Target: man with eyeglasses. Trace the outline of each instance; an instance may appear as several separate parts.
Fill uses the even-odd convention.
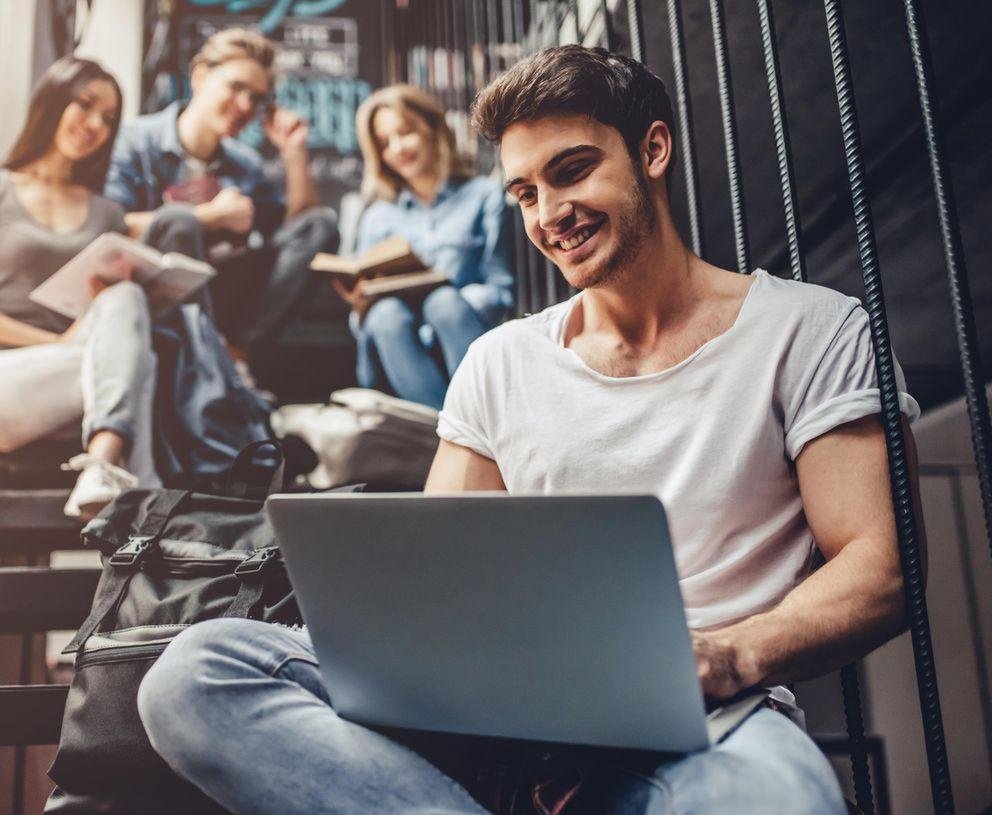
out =
[[[234,349],[251,353],[276,339],[304,295],[312,275],[308,265],[317,251],[334,251],[338,239],[335,213],[320,206],[310,173],[306,123],[295,114],[272,103],[272,67],[275,55],[272,43],[254,30],[228,28],[209,37],[191,61],[190,80],[192,95],[187,104],[175,102],[160,112],[140,117],[120,128],[104,193],[124,206],[130,232],[162,250],[208,257],[222,272],[214,292],[218,323]],[[284,168],[285,188],[265,175],[261,154],[234,137],[258,117]],[[264,286],[252,285],[265,277]]]

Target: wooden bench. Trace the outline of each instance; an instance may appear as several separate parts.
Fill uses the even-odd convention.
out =
[[[9,685],[0,684],[0,747],[13,747],[5,759],[7,770],[13,769],[10,790],[11,813],[24,813],[32,789],[36,773],[43,784],[42,769],[31,768],[31,786],[27,786],[28,745],[50,745],[58,742],[67,691],[67,685],[37,684],[44,666],[44,654],[37,635],[53,630],[76,629],[88,613],[99,574],[96,568],[53,569],[48,566],[52,551],[80,548],[80,522],[65,517],[62,509],[69,491],[65,489],[43,489],[35,490],[0,490],[0,636],[0,666]]]

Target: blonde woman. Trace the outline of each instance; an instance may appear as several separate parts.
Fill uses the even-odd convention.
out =
[[[357,114],[357,130],[365,164],[363,191],[373,202],[360,220],[356,250],[360,252],[389,237],[400,234],[420,258],[449,277],[450,284],[434,290],[420,304],[412,305],[398,298],[383,298],[370,305],[363,294],[361,282],[351,291],[338,284],[336,289],[353,308],[351,323],[358,345],[357,379],[362,386],[391,391],[402,397],[440,409],[450,378],[472,341],[507,317],[513,305],[513,278],[508,265],[508,232],[504,191],[487,177],[472,176],[456,153],[454,136],[444,119],[444,109],[429,93],[410,85],[395,85],[378,90],[362,103]]]

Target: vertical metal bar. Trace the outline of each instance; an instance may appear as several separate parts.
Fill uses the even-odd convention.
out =
[[[738,155],[738,146],[731,72],[729,64],[725,22],[722,0],[709,0],[714,49],[723,126],[737,267],[739,273],[748,274],[751,268],[742,184]]]
[[[487,20],[488,24],[487,35],[487,42],[489,57],[489,65],[488,78],[492,80],[499,72],[497,65],[497,46],[499,37],[498,28],[498,20],[496,4],[499,0],[488,0],[487,5]]]
[[[539,49],[540,43],[539,35],[540,25],[537,0],[529,0],[530,24],[530,44],[529,53],[534,53]]]
[[[954,812],[954,806],[926,600],[918,533],[910,481],[894,365],[888,328],[872,218],[865,183],[865,173],[841,8],[838,0],[824,0],[828,34],[860,256],[866,295],[865,299],[875,351],[877,373],[891,478],[892,496],[902,564],[907,610],[914,653],[921,709],[935,814],[947,815]]]
[[[639,0],[627,0],[627,9],[628,23],[631,57],[639,62],[644,62],[643,31],[643,27],[642,18]]]
[[[704,251],[703,219],[698,191],[699,187],[698,170],[694,145],[694,132],[686,57],[682,27],[681,0],[667,0],[667,5],[677,109],[680,146],[683,158],[690,238],[693,251],[701,257]]]
[[[613,29],[611,16],[608,4],[608,0],[601,0],[600,5],[600,15],[603,21],[604,47],[609,51],[614,51],[615,47],[615,39]]]
[[[770,0],[757,0],[770,102],[782,193],[791,270],[794,279],[806,282],[807,278],[805,260],[801,246],[801,225],[798,207],[787,119],[775,33],[774,18]]]
[[[852,663],[843,667],[840,672],[843,701],[852,769],[856,804],[863,815],[874,815],[875,810],[871,784],[860,690],[860,682],[856,663]]]
[[[966,401],[971,427],[972,445],[979,481],[987,541],[992,554],[992,430],[970,288],[963,250],[951,176],[944,169],[944,147],[937,106],[932,99],[933,71],[922,7],[918,0],[904,0],[908,34],[916,76],[940,228],[964,383]]]
[[[578,0],[570,0],[570,5],[573,16],[576,42],[578,44],[583,44],[583,33],[581,29],[579,14],[579,5]]]

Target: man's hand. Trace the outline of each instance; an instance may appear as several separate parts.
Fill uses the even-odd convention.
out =
[[[738,650],[732,638],[727,637],[718,630],[704,632],[696,631],[691,632],[693,650],[695,655],[698,676],[705,696],[711,699],[720,700],[732,697],[746,688],[756,684],[758,680],[744,675]]]
[[[353,287],[349,289],[341,281],[336,278],[332,278],[331,282],[334,289],[350,306],[358,315],[359,321],[363,320],[366,313],[373,302],[364,294],[364,280],[357,281]]]
[[[308,133],[307,123],[298,115],[291,111],[277,107],[263,122],[264,131],[269,140],[277,149],[284,160],[301,155],[305,156]]]
[[[246,234],[250,231],[254,217],[254,205],[252,200],[235,187],[225,187],[211,201],[197,206],[195,210],[198,220],[209,230],[223,229],[239,234]]]

